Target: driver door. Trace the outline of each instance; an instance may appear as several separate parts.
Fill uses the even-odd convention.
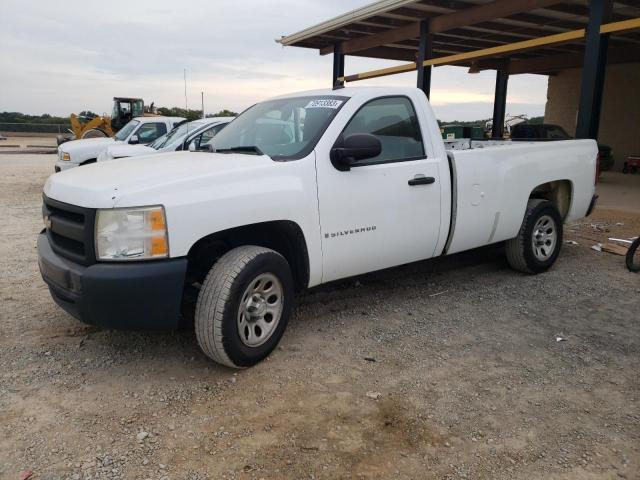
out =
[[[407,96],[377,98],[365,103],[351,118],[341,135],[364,133],[375,135],[381,142],[383,151],[377,157],[359,161],[347,171],[341,171],[332,164],[327,151],[316,157],[319,206],[323,257],[323,282],[329,281],[428,258],[434,254],[439,233],[441,209],[437,159],[426,157],[422,133],[413,103]],[[427,176],[427,181],[414,181]]]

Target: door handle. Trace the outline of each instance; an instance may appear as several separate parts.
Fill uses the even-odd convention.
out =
[[[419,176],[418,175],[408,181],[408,185],[411,186],[422,185],[426,185],[435,183],[435,178],[433,177]]]

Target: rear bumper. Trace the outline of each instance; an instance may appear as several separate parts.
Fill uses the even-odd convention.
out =
[[[52,249],[45,234],[40,234],[38,238],[38,262],[42,277],[47,284],[53,299],[57,304],[74,317],[85,323],[107,328],[137,330],[162,330],[178,328],[187,264],[186,258],[144,262],[120,263],[99,263],[86,267],[70,261],[56,254]]]

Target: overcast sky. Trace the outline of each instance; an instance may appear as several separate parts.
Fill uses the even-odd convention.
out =
[[[200,92],[204,91],[206,112],[213,112],[224,108],[239,111],[262,99],[283,93],[331,86],[331,55],[322,57],[314,50],[280,46],[274,40],[366,4],[369,0],[209,0],[97,1],[1,0],[0,9],[0,111],[19,111],[32,114],[48,113],[62,115],[87,110],[103,113],[110,111],[113,96],[136,96],[160,106],[184,106],[183,68],[187,69],[188,107],[200,108]],[[465,68],[439,67],[434,70],[432,82],[432,102],[438,118],[445,120],[469,120],[491,117],[495,72],[468,75]],[[521,74],[510,78],[507,114],[543,115],[546,98],[547,77]],[[394,62],[346,57],[346,74],[397,64]],[[352,84],[415,85],[415,72]]]

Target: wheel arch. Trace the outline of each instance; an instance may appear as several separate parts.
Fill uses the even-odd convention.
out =
[[[562,179],[560,180],[555,180],[543,183],[533,188],[528,198],[531,199],[544,199],[553,203],[559,212],[563,221],[567,218],[571,209],[574,189],[573,182],[568,179]]]
[[[308,251],[306,241],[302,230],[297,223],[287,220],[278,220],[245,225],[213,233],[199,239],[190,248],[188,254],[187,283],[201,283],[208,272],[216,261],[223,255],[234,248],[247,245],[254,245],[269,248],[281,254],[290,265],[295,284],[296,290],[302,290],[308,286],[310,272]]]

